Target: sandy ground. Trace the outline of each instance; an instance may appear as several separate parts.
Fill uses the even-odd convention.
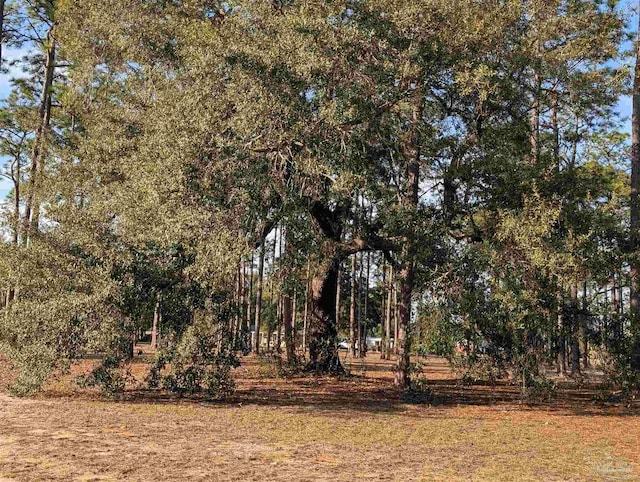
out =
[[[515,481],[640,480],[640,413],[633,407],[595,402],[596,387],[563,385],[554,400],[534,405],[521,402],[515,388],[505,383],[492,386],[461,386],[442,359],[427,359],[425,372],[434,395],[423,403],[409,403],[392,387],[390,365],[373,354],[365,361],[351,363],[352,376],[343,381],[330,378],[277,378],[272,367],[250,357],[235,373],[239,391],[226,403],[177,398],[132,387],[120,400],[108,400],[93,391],[74,388],[65,377],[51,384],[44,393],[34,398],[16,399],[0,391],[0,482],[49,480],[72,481],[161,480],[218,481],[345,481],[368,480],[385,481],[442,480]],[[142,362],[133,365],[132,372],[141,378],[146,367]],[[91,361],[74,368],[74,375],[88,368]],[[10,378],[5,366],[0,381],[4,385]]]

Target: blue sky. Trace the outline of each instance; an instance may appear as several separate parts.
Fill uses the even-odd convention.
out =
[[[0,73],[0,100],[7,97],[11,88],[11,79],[21,74],[18,69],[12,68],[6,73]],[[631,15],[629,22],[629,28],[633,30],[637,29],[637,13],[630,10],[634,9],[637,10],[638,0],[621,0],[621,8],[631,11]],[[627,119],[625,125],[629,128],[626,130],[630,131],[631,100],[628,96],[620,99],[618,106],[618,110],[621,115]],[[7,61],[18,58],[25,52],[9,49],[3,49],[3,65]],[[0,178],[0,199],[4,199],[9,192],[10,186],[10,182],[4,178]]]

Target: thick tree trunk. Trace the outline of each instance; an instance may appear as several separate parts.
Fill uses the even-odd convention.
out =
[[[333,252],[326,252],[311,282],[311,314],[309,326],[309,359],[308,370],[326,373],[342,373],[343,369],[338,356],[336,316],[335,305],[339,265],[341,260]]]

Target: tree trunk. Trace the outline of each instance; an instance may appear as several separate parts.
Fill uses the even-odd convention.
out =
[[[297,363],[295,352],[295,322],[296,302],[295,293],[294,295],[293,302],[289,292],[284,292],[282,308],[283,313],[284,335],[285,349],[287,362],[291,367]],[[292,251],[292,243],[285,241],[285,256],[287,260],[295,254]]]
[[[385,325],[387,308],[386,299],[386,294],[385,290],[386,284],[386,263],[383,263],[382,270],[382,275],[381,296],[382,300],[381,307],[381,318],[380,316],[381,332],[380,358],[385,360],[386,356],[386,346],[388,338],[388,332],[386,329],[386,323]]]
[[[305,288],[305,302],[303,320],[302,347],[303,354],[307,352],[308,330],[310,296],[310,262],[308,262],[307,267],[307,272]]]
[[[254,257],[252,252],[249,268],[247,274],[249,278],[249,285],[247,297],[247,301],[245,322],[243,328],[243,336],[242,340],[243,348],[243,354],[245,355],[249,353],[252,341],[250,336],[251,332],[250,325],[252,320],[253,288],[253,275]]]
[[[312,371],[316,371],[324,373],[342,373],[343,369],[338,356],[336,319],[335,306],[338,273],[340,260],[332,250],[325,250],[326,252],[311,282],[311,316],[309,326],[309,363],[307,368]]]
[[[632,101],[632,129],[631,172],[630,219],[630,248],[631,252],[630,273],[630,314],[632,333],[634,337],[634,343],[632,357],[632,365],[636,370],[640,370],[640,261],[638,257],[640,218],[640,207],[638,203],[638,190],[640,186],[640,39],[637,39],[636,48],[636,60],[634,72],[634,79]],[[639,29],[640,27],[640,16],[639,18]]]
[[[40,183],[40,179],[44,174],[44,164],[45,138],[50,130],[51,98],[52,88],[55,70],[56,42],[54,37],[55,25],[48,31],[48,45],[46,57],[45,74],[39,109],[39,124],[37,128],[31,155],[31,161],[25,210],[24,223],[26,227],[26,231],[23,237],[23,244],[28,245],[30,235],[37,232],[39,221],[39,202],[36,198],[36,191]]]
[[[282,280],[278,280],[280,281],[280,288],[278,291],[277,299],[279,310],[277,321],[277,352],[281,354],[282,332],[282,328],[284,317],[284,298],[282,292]],[[280,232],[280,239],[278,251],[279,255],[278,261],[281,268],[281,264],[283,256],[284,230],[284,229],[281,225]]]
[[[391,354],[391,322],[392,316],[395,310],[394,307],[393,290],[394,282],[394,270],[392,264],[389,269],[389,276],[387,284],[387,310],[385,318],[385,330],[387,334],[387,341],[385,349],[385,358],[390,360]],[[394,332],[394,347],[395,345],[395,334]]]
[[[336,325],[339,331],[341,323],[340,313],[341,297],[341,285],[342,273],[341,266],[339,266],[338,269],[337,283],[336,292]]]
[[[582,341],[582,346],[581,350],[583,362],[584,369],[588,369],[590,364],[589,359],[588,327],[587,324],[589,319],[588,314],[588,301],[587,284],[586,280],[583,284],[582,316],[581,317],[581,330],[580,337]]]
[[[579,330],[580,322],[578,312],[579,308],[578,301],[578,288],[576,284],[572,284],[570,287],[570,294],[571,334],[570,332],[571,340],[571,374],[575,376],[580,374],[580,345]]]
[[[6,1],[4,0],[0,0],[0,69],[2,66],[2,47],[5,39],[4,30],[4,25],[5,5]]]
[[[20,188],[21,174],[20,157],[19,152],[15,160],[16,167],[15,169],[15,173],[13,177],[14,197],[14,221],[13,238],[13,242],[16,246],[19,244],[20,222]]]
[[[262,320],[262,305],[263,283],[265,248],[265,240],[263,240],[260,247],[260,250],[258,266],[258,274],[256,282],[256,293],[255,314],[254,333],[252,343],[254,353],[259,354],[260,350],[260,328]]]
[[[151,348],[156,349],[157,347],[157,337],[159,321],[160,311],[160,294],[156,294],[156,301],[154,309],[152,328],[151,339]]]
[[[277,321],[277,304],[274,287],[275,268],[276,258],[276,246],[278,238],[278,226],[276,225],[274,229],[274,236],[273,247],[271,255],[271,267],[269,279],[269,286],[270,302],[271,306],[276,308],[273,311]],[[273,320],[269,319],[267,325],[267,339],[266,346],[268,352],[271,348],[271,343],[273,331]]]
[[[394,278],[394,282],[392,287],[393,297],[393,310],[394,342],[392,351],[394,355],[398,354],[399,325],[399,319],[398,296],[398,283],[396,278]]]
[[[363,271],[364,265],[363,258],[363,254],[359,254],[359,270],[357,280],[357,300],[356,304],[357,334],[357,357],[363,357],[364,355],[362,337],[362,294],[363,292],[362,287]]]
[[[285,347],[287,362],[290,366],[294,365],[296,360],[295,353],[295,349],[294,330],[295,326],[294,307],[291,296],[285,295],[283,299],[283,313],[284,335]]]
[[[566,358],[564,329],[563,296],[563,289],[559,284],[556,288],[556,300],[555,311],[557,327],[557,372],[559,376],[565,376]]]
[[[402,265],[399,275],[401,298],[399,305],[399,315],[397,347],[398,357],[395,378],[395,385],[404,388],[410,386],[410,370],[411,330],[410,323],[412,307],[412,301],[415,277],[414,264],[415,251],[414,242],[409,236],[405,236],[401,256]],[[423,102],[421,89],[419,88],[415,91],[416,103],[413,114],[414,131],[411,136],[411,151],[404,155],[407,160],[406,175],[402,199],[403,208],[410,212],[417,208],[419,200],[418,196],[420,172],[421,145],[419,125],[422,121],[422,114]]]
[[[352,357],[356,357],[356,337],[357,339],[356,331],[357,327],[356,326],[356,281],[357,259],[356,255],[354,254],[351,260],[351,282],[350,305],[350,349]]]
[[[368,348],[367,343],[368,321],[368,308],[369,288],[370,266],[370,252],[367,252],[366,272],[365,276],[365,280],[363,293],[364,299],[363,307],[362,328],[362,337],[363,345],[361,351],[361,356],[366,356]]]

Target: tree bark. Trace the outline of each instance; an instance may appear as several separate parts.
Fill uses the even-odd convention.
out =
[[[570,332],[571,340],[571,374],[575,376],[580,374],[580,343],[579,332],[580,322],[578,312],[579,308],[578,301],[578,288],[576,284],[572,284],[570,287],[570,293],[571,333]]]
[[[309,326],[309,359],[308,370],[325,373],[342,373],[343,369],[338,356],[337,341],[337,333],[335,306],[338,272],[341,259],[329,248],[325,254],[311,282],[311,314]]]
[[[4,25],[5,5],[6,1],[4,0],[0,0],[0,69],[2,66],[2,55],[3,51],[2,47],[5,39],[4,29]]]
[[[39,109],[39,122],[33,143],[27,196],[25,206],[24,224],[26,228],[23,243],[28,244],[30,236],[38,230],[39,218],[39,202],[36,198],[36,191],[44,174],[44,141],[50,129],[51,99],[52,88],[55,70],[56,46],[56,41],[54,37],[55,29],[55,23],[50,29],[47,36],[48,43],[46,56],[45,73]]]
[[[295,293],[293,300],[288,292],[284,292],[282,309],[283,313],[284,335],[285,348],[287,363],[291,366],[295,365],[297,361],[295,353],[295,322],[296,302]],[[288,259],[293,256],[292,247],[292,243],[285,241],[285,257]]]
[[[563,306],[564,300],[563,293],[563,289],[560,285],[557,287],[556,300],[557,335],[557,371],[560,376],[565,376],[566,360],[566,354],[564,330],[564,319]]]
[[[342,270],[340,265],[338,268],[337,284],[336,291],[336,325],[339,331],[341,322],[340,312],[341,298],[341,290]]]
[[[151,339],[151,348],[156,349],[157,347],[157,336],[159,323],[160,309],[160,294],[156,294],[156,301],[154,309],[152,328]]]
[[[401,298],[399,305],[399,320],[397,345],[398,357],[395,378],[395,385],[404,388],[410,386],[410,363],[411,341],[411,329],[410,324],[415,276],[415,268],[414,264],[415,250],[414,242],[409,236],[405,236],[401,255],[402,265],[399,275]],[[407,162],[405,182],[402,199],[403,208],[409,213],[416,209],[419,201],[418,194],[420,173],[421,143],[419,129],[419,125],[422,121],[422,114],[423,102],[421,89],[417,88],[415,93],[416,97],[416,106],[414,107],[413,118],[414,131],[411,136],[411,142],[410,149],[405,155]]]
[[[391,354],[391,319],[394,312],[394,308],[393,287],[395,282],[394,279],[394,270],[392,264],[389,269],[389,275],[387,285],[387,304],[386,308],[387,310],[385,320],[385,330],[387,334],[387,341],[385,349],[385,358],[390,360]],[[395,345],[395,334],[394,332],[394,347]]]
[[[307,267],[307,271],[305,287],[305,300],[303,320],[302,346],[302,350],[306,355],[307,349],[308,333],[308,329],[310,297],[310,262],[308,262]]]
[[[632,359],[632,365],[636,370],[640,370],[640,260],[638,256],[638,247],[640,236],[639,230],[640,226],[640,207],[638,203],[638,192],[640,185],[640,37],[636,41],[636,57],[632,101],[632,128],[631,173],[630,218],[630,249],[631,253],[630,270],[630,314],[632,333],[634,337]],[[640,17],[639,19],[639,33],[640,31]]]
[[[589,317],[588,316],[588,299],[587,284],[586,280],[583,284],[582,308],[581,325],[581,331],[580,335],[582,342],[582,346],[581,350],[583,362],[584,369],[588,369],[590,364],[589,359],[588,327],[587,325]]]
[[[386,356],[386,345],[388,338],[388,332],[386,329],[386,323],[385,325],[387,308],[386,299],[387,298],[386,291],[386,263],[383,263],[382,270],[381,299],[382,297],[381,308],[381,318],[380,316],[381,332],[380,358],[385,360]]]
[[[356,357],[356,341],[357,337],[356,332],[357,328],[356,323],[356,290],[357,286],[356,282],[357,260],[357,256],[353,254],[351,261],[351,282],[350,305],[350,349],[352,357]]]
[[[367,343],[368,321],[368,308],[369,288],[370,266],[370,252],[367,252],[366,272],[364,284],[363,296],[364,296],[362,324],[362,337],[363,345],[361,349],[361,356],[365,356],[368,349]]]
[[[252,343],[254,353],[259,354],[260,350],[260,328],[262,320],[262,305],[263,283],[265,248],[265,240],[263,240],[260,247],[260,250],[258,266],[258,273],[256,283],[256,293],[255,314],[254,333]]]

